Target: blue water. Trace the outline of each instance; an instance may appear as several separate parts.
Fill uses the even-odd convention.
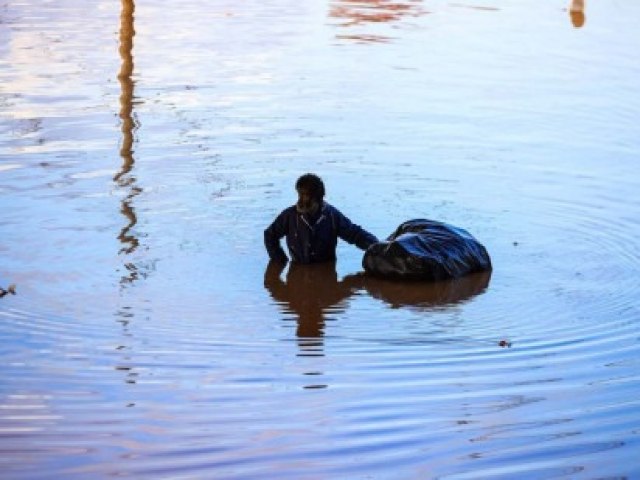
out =
[[[640,344],[638,295],[640,118],[640,5],[612,0],[586,3],[581,27],[563,2],[329,1],[100,2],[9,2],[0,7],[0,287],[16,284],[16,294],[0,297],[0,467],[3,478],[295,478],[634,478],[639,475]],[[261,234],[278,212],[295,201],[294,179],[310,170],[324,177],[328,201],[381,238],[405,220],[424,216],[466,228],[488,248],[495,268],[490,275],[431,285],[401,285],[373,280],[353,286],[348,280],[361,271],[362,252],[347,244],[339,245],[337,266],[281,275],[283,297],[264,286],[266,259]]]

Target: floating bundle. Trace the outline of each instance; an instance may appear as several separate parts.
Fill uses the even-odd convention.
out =
[[[389,278],[433,281],[459,277],[475,272],[491,270],[491,260],[484,246],[464,229],[436,221],[424,219],[414,219],[403,223],[384,241],[373,244],[367,250],[363,258],[363,267],[369,274]]]

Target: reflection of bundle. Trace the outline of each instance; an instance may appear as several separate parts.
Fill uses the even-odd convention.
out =
[[[383,301],[393,308],[406,307],[419,310],[450,306],[467,300],[484,292],[489,284],[491,272],[486,271],[468,275],[461,278],[432,282],[396,281],[378,278],[367,275],[361,276],[361,284],[368,293],[373,297]],[[349,277],[345,277],[345,281],[349,281]]]

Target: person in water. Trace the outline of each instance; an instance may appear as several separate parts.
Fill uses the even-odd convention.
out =
[[[292,263],[308,264],[335,260],[338,237],[364,251],[372,244],[379,241],[375,236],[352,222],[336,208],[324,201],[325,191],[324,183],[317,175],[309,173],[299,177],[295,185],[299,197],[296,204],[282,211],[264,233],[265,246],[271,260],[284,264],[289,261],[279,241],[286,236],[286,242]]]

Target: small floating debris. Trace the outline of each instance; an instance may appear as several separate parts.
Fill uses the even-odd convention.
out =
[[[512,344],[510,341],[503,339],[504,340],[500,340],[498,344],[500,347],[507,348],[511,348]]]
[[[4,297],[6,295],[10,294],[15,295],[16,293],[16,286],[15,284],[11,284],[7,287],[6,291],[4,288],[0,287],[0,298]]]

